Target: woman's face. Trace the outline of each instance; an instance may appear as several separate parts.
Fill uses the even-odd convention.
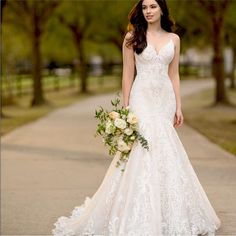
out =
[[[162,13],[161,9],[158,4],[155,0],[143,0],[142,5],[142,11],[145,18],[148,23],[152,23],[156,21],[160,20],[161,14]]]

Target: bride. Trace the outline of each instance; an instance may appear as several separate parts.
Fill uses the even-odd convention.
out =
[[[130,154],[123,173],[116,165],[119,156],[115,155],[102,183],[91,199],[87,197],[83,205],[75,207],[69,217],[62,216],[58,218],[52,231],[54,236],[79,236],[87,235],[120,236],[182,236],[215,235],[215,231],[220,227],[221,223],[209,201],[207,196],[198,179],[175,129],[181,126],[184,120],[181,109],[179,74],[178,68],[179,64],[180,39],[171,29],[173,24],[169,17],[169,13],[165,0],[140,0],[129,13],[130,26],[123,43],[123,76],[122,80],[123,106],[129,106],[132,111],[139,118],[139,132],[148,140],[149,150],[145,150],[139,143],[135,143]]]

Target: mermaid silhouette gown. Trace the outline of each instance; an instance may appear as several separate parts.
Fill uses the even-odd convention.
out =
[[[92,198],[86,198],[84,204],[73,209],[69,217],[61,216],[57,220],[52,231],[54,236],[81,236],[86,235],[115,236],[196,236],[200,234],[215,235],[215,231],[220,227],[221,223],[210,203],[194,171],[182,144],[173,125],[176,106],[175,96],[171,81],[168,75],[168,67],[175,53],[175,47],[171,38],[158,53],[152,45],[148,44],[141,54],[135,54],[135,61],[137,73],[131,89],[129,103],[130,109],[139,117],[139,130],[148,141],[149,150],[144,149],[139,143],[135,143],[132,149],[124,172],[115,166],[119,156],[115,156],[99,188]]]

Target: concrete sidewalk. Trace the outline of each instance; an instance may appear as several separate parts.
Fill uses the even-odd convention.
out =
[[[114,93],[90,98],[65,108],[59,109],[32,123],[25,125],[2,137],[1,162],[1,235],[50,235],[53,224],[58,217],[63,215],[68,216],[75,206],[82,204],[86,196],[92,196],[100,185],[111,160],[108,158],[107,151],[99,138],[93,138],[97,123],[94,117],[94,110],[100,106],[109,107],[110,100],[115,97]],[[201,183],[222,222],[222,226],[216,235],[236,235],[236,158],[208,140],[185,124],[178,132]],[[199,81],[183,81],[181,85],[181,93],[183,97],[212,86],[214,81]]]

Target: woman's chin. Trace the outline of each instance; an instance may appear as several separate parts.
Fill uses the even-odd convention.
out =
[[[149,19],[148,18],[147,23],[150,23],[151,24],[156,22],[158,20],[153,19]]]
[[[146,19],[147,23],[154,23],[158,21],[158,19],[153,17],[148,19],[147,17]]]

